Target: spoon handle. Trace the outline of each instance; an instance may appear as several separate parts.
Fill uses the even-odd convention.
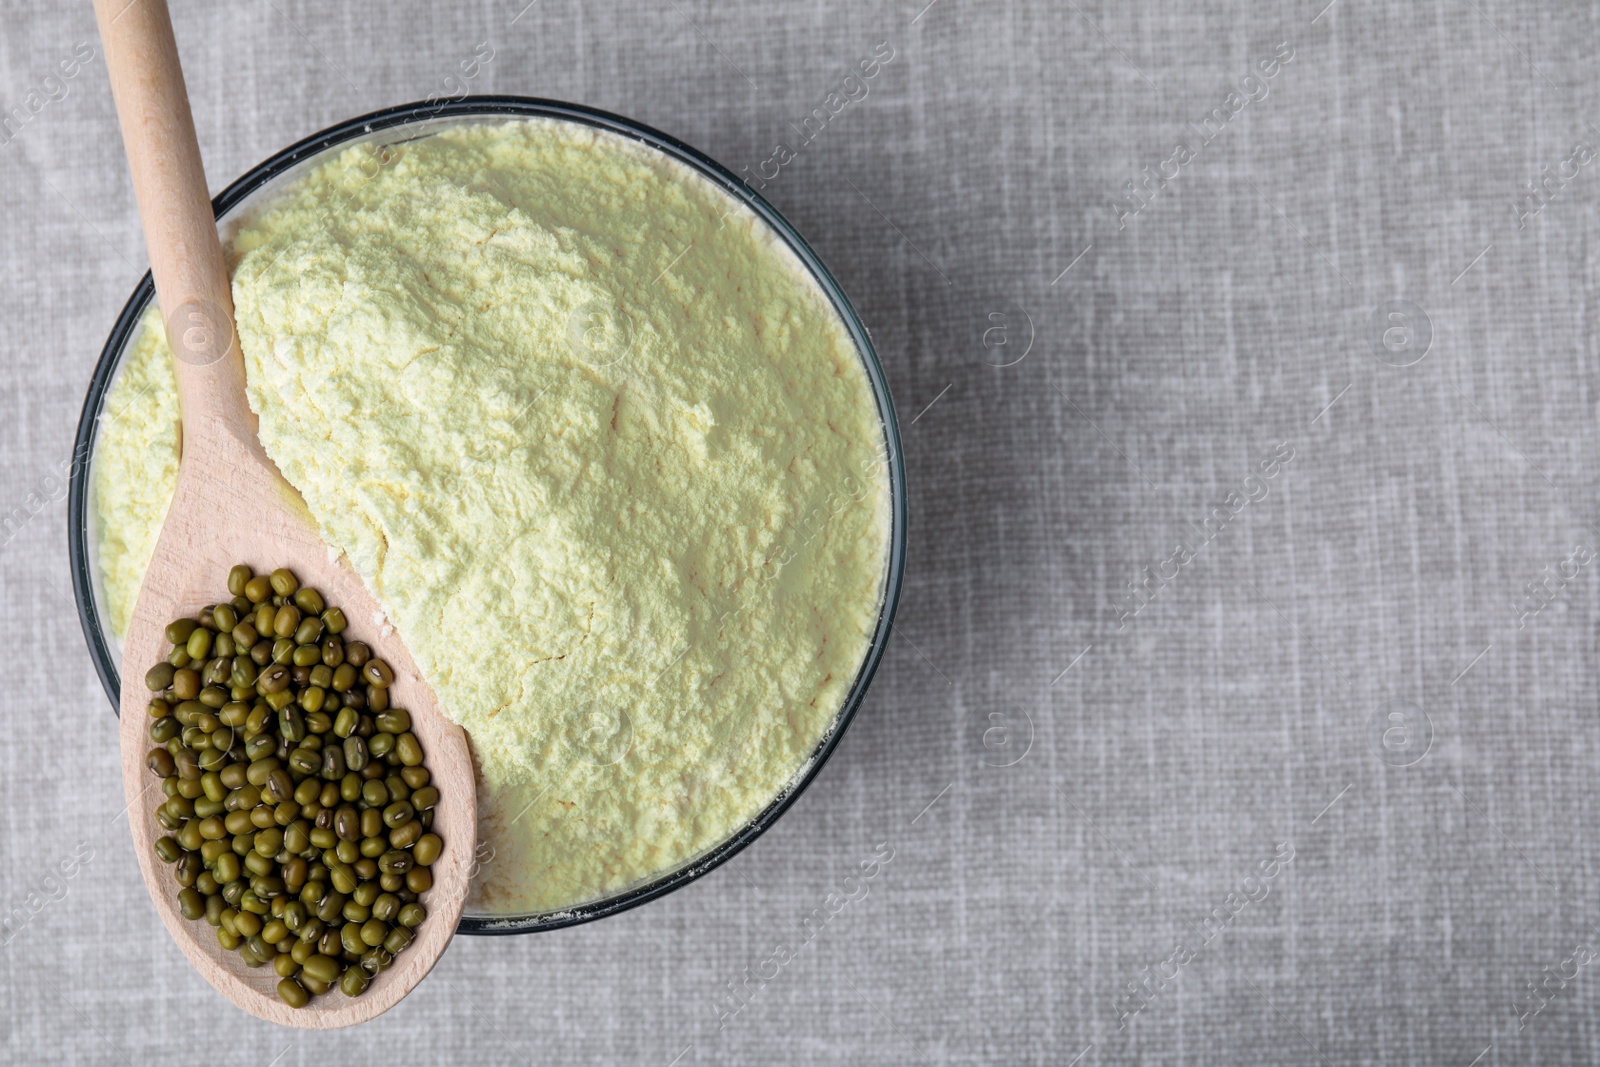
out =
[[[236,336],[231,290],[199,150],[166,0],[93,0],[157,295],[175,364],[185,436],[191,446],[196,435],[220,431],[248,443],[255,440],[255,419],[245,399],[243,362]]]

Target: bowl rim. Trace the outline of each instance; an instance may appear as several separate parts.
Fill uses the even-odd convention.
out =
[[[389,107],[340,122],[282,149],[232,182],[212,200],[219,219],[274,180],[304,162],[342,144],[359,142],[396,128],[447,119],[549,118],[593,126],[655,149],[691,169],[746,206],[776,232],[817,283],[846,326],[868,376],[882,423],[890,496],[890,534],[882,600],[871,644],[848,694],[829,729],[793,779],[758,814],[727,839],[687,863],[616,895],[553,912],[498,917],[462,916],[457,933],[481,935],[520,934],[572,926],[624,912],[687,885],[726,862],[760,836],[796,801],[819,773],[856,714],[886,650],[898,604],[905,566],[907,502],[901,442],[891,394],[869,333],[839,283],[793,225],[743,180],[704,153],[661,131],[610,112],[557,100],[507,95],[479,95],[441,102],[417,102]],[[69,563],[80,624],[100,681],[116,714],[120,695],[116,656],[108,645],[95,596],[89,540],[88,475],[100,416],[123,354],[154,294],[152,276],[146,271],[119,314],[98,359],[80,415],[70,466],[67,527]]]

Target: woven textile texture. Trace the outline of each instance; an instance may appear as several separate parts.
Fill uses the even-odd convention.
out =
[[[1506,0],[1095,2],[507,2],[320,5],[302,0],[174,0],[180,47],[214,189],[292,141],[353,115],[439,93],[506,93],[583,102],[659,127],[754,177],[829,264],[871,328],[899,409],[910,489],[909,568],[895,636],[866,704],[821,776],[779,824],[733,862],[670,897],[596,924],[530,937],[458,938],[426,983],[388,1015],[346,1033],[292,1034],[242,1016],[214,994],[178,954],[150,907],[126,836],[114,721],[85,650],[71,595],[61,474],[96,356],[146,261],[90,5],[6,0],[0,37],[0,516],[0,912],[0,1062],[143,1064],[170,1057],[246,1067],[407,1062],[615,1064],[1572,1064],[1600,1062],[1598,835],[1600,548],[1595,407],[1600,401],[1600,139],[1595,6]],[[880,844],[893,860],[789,960],[773,956],[816,908],[828,911]],[[860,94],[843,79],[882,43],[894,54]],[[483,42],[494,57],[465,82],[459,65]]]

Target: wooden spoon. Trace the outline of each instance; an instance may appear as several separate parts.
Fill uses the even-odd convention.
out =
[[[303,502],[262,449],[246,398],[244,364],[236,337],[231,292],[165,0],[95,0],[95,8],[157,291],[175,361],[182,416],[182,459],[176,488],[127,631],[121,670],[121,752],[130,826],[140,867],[158,912],[185,955],[223,995],[252,1015],[285,1025],[317,1029],[345,1026],[375,1017],[399,1001],[426,975],[452,938],[466,897],[476,833],[476,796],[473,766],[464,732],[446,718],[397,635],[383,625],[380,607],[342,556],[334,559]],[[152,846],[161,831],[153,812],[166,798],[144,761],[151,744],[144,674],[167,655],[164,626],[226,598],[227,571],[240,562],[261,573],[285,566],[346,613],[346,638],[364,640],[394,668],[393,704],[408,709],[440,796],[433,827],[446,843],[423,902],[429,911],[412,944],[355,999],[334,989],[296,1010],[278,998],[272,967],[248,968],[236,953],[222,949],[211,926],[181,917],[173,868],[158,861]]]

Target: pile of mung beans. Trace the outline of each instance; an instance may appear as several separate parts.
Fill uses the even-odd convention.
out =
[[[229,599],[166,626],[172,654],[146,674],[152,747],[146,761],[168,797],[155,814],[167,834],[154,843],[159,858],[174,867],[181,913],[214,926],[219,943],[253,967],[273,966],[280,998],[297,1009],[335,986],[355,998],[410,944],[427,911],[418,898],[432,886],[431,870],[444,844],[431,830],[438,796],[407,712],[388,702],[393,672],[364,642],[345,639],[346,617],[285,568],[260,576],[241,564],[228,573]]]

